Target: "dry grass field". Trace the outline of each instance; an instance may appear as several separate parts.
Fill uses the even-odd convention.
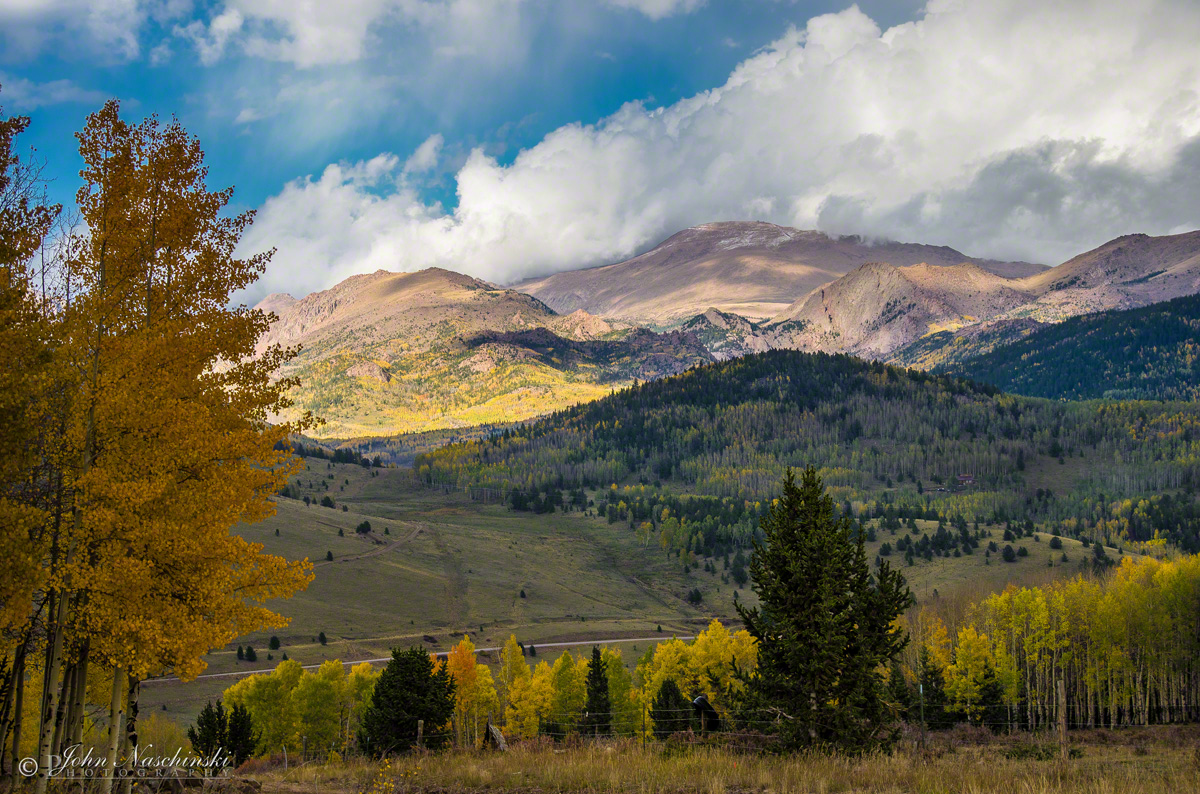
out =
[[[263,793],[356,792],[395,794],[402,792],[570,792],[607,793],[708,792],[715,794],[750,792],[843,792],[857,794],[1141,794],[1180,794],[1199,790],[1200,760],[1195,729],[1154,728],[1113,733],[1099,732],[1072,734],[1073,758],[1059,761],[1052,742],[1027,736],[969,737],[955,732],[933,737],[925,750],[903,740],[894,753],[849,757],[808,754],[782,756],[743,754],[715,747],[649,745],[646,749],[633,740],[582,744],[577,746],[521,745],[504,752],[461,752],[397,757],[381,764],[362,760],[263,770],[254,775],[263,785]]]

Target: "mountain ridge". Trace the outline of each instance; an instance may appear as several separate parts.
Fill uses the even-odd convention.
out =
[[[924,262],[939,267],[968,262],[1026,276],[1038,272],[1045,266],[972,258],[949,247],[890,241],[868,241],[858,236],[833,237],[817,231],[796,229],[758,221],[721,221],[683,229],[642,254],[623,261],[560,273],[511,285],[544,301],[549,307],[561,312],[582,309],[597,315],[650,325],[667,325],[682,322],[711,308],[759,321],[773,317],[808,292],[838,278],[865,262],[883,259],[900,266]]]

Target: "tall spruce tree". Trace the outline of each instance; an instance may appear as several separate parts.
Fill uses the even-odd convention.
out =
[[[839,514],[813,467],[805,469],[798,486],[790,468],[785,475],[782,494],[761,522],[763,542],[756,541],[749,571],[761,605],[751,608],[735,605],[750,634],[759,642],[758,670],[748,677],[743,708],[757,720],[771,719],[782,748],[817,747],[849,752],[863,752],[887,743],[894,737],[890,710],[886,708],[881,667],[886,667],[907,643],[908,635],[893,622],[913,603],[903,576],[884,560],[873,577],[861,537],[852,541],[849,517]]]
[[[406,650],[393,649],[392,656],[375,685],[370,703],[363,716],[359,737],[360,748],[375,756],[408,750],[416,742],[419,720],[424,720],[425,727],[424,742],[428,747],[438,747],[450,737],[443,728],[450,720],[455,704],[455,685],[444,664],[435,669],[431,656],[422,647],[412,647]]]
[[[653,730],[656,738],[665,739],[674,733],[687,731],[691,724],[692,706],[683,694],[674,680],[668,678],[662,684],[651,705],[649,715],[653,723]]]
[[[198,716],[196,726],[188,728],[187,735],[194,751],[201,756],[207,756],[227,748],[227,716],[221,700],[214,703],[209,700]]]
[[[609,694],[607,671],[598,646],[594,646],[586,680],[586,692],[585,715],[581,723],[581,732],[586,735],[608,735],[611,730],[611,700]]]
[[[260,733],[254,729],[250,712],[246,707],[240,704],[235,704],[227,716],[226,742],[225,750],[232,757],[235,767],[239,766],[254,754],[260,738]]]

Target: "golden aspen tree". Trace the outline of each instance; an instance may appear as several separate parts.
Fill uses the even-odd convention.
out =
[[[506,713],[506,719],[510,730],[515,730],[522,738],[532,738],[538,735],[542,725],[551,719],[554,695],[553,675],[550,665],[545,661],[541,661],[534,669],[528,682],[521,680],[515,685],[511,698],[511,704]]]
[[[152,117],[136,125],[122,121],[116,101],[91,116],[78,137],[84,166],[76,199],[87,232],[72,239],[64,273],[73,290],[60,313],[59,362],[75,384],[73,409],[65,417],[60,459],[70,499],[70,517],[57,528],[46,568],[48,631],[38,756],[45,768],[56,742],[62,699],[86,688],[86,655],[115,670],[107,759],[113,765],[117,746],[135,747],[138,681],[169,669],[187,680],[203,670],[202,654],[252,630],[286,622],[262,605],[267,599],[289,596],[311,579],[309,563],[288,563],[229,533],[238,522],[258,520],[274,512],[270,497],[299,465],[286,449],[287,437],[312,423],[307,416],[292,424],[269,421],[290,406],[285,393],[294,383],[270,377],[295,352],[277,347],[256,352],[255,345],[269,323],[262,313],[229,306],[230,296],[259,277],[271,252],[239,260],[233,253],[253,214],[224,215],[232,190],[208,191],[201,147],[178,123],[164,125]],[[124,707],[129,717],[123,738],[118,713]]]
[[[506,716],[514,699],[514,694],[521,685],[522,680],[527,685],[531,675],[529,665],[525,660],[523,650],[518,643],[515,635],[510,635],[501,652],[499,668],[496,681],[497,691],[500,706]],[[502,718],[507,722],[507,716]]]
[[[456,743],[461,746],[469,734],[467,727],[473,712],[473,699],[475,694],[478,671],[474,644],[465,634],[462,640],[448,652],[445,662],[447,670],[455,684],[455,708],[454,715],[455,723]]]
[[[586,684],[588,661],[582,658],[576,660],[569,651],[564,651],[552,666],[551,671],[554,692],[551,709],[551,719],[566,731],[574,731],[586,701]]]
[[[613,712],[611,722],[613,733],[617,735],[632,735],[637,729],[640,710],[632,677],[624,662],[620,649],[606,647],[602,648],[602,658],[605,668],[608,683],[610,704]]]

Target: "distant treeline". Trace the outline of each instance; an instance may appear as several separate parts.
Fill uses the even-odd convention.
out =
[[[644,384],[498,434],[417,455],[415,474],[426,483],[461,489],[530,504],[550,493],[597,489],[606,494],[599,510],[636,511],[620,490],[629,485],[659,512],[670,500],[690,524],[713,518],[704,535],[732,536],[751,528],[787,466],[816,465],[834,497],[869,515],[994,522],[1033,521],[1115,546],[1121,540],[1170,542],[1189,550],[1200,550],[1200,519],[1191,497],[1200,475],[1200,406],[1189,403],[1067,403],[1006,395],[992,386],[835,355],[775,351],[695,369],[676,377]],[[1079,481],[1063,493],[1025,487],[1028,466],[1066,466],[1071,461]],[[971,474],[971,485],[959,486],[960,474]]]
[[[1021,339],[996,347],[989,352],[964,359],[957,351],[953,361],[935,369],[991,384],[1007,392],[1031,396],[1070,400],[1105,398],[1117,399],[1196,400],[1200,395],[1200,295],[1193,295],[1133,310],[1109,311],[1077,317],[1038,330]],[[956,340],[955,344],[971,344],[966,340]]]

